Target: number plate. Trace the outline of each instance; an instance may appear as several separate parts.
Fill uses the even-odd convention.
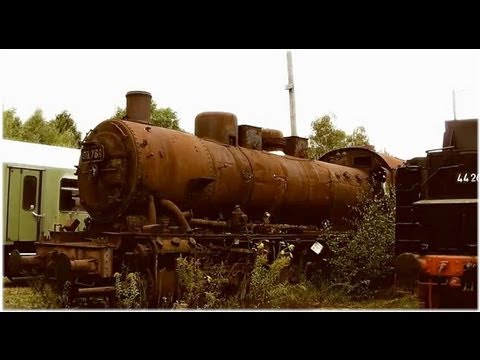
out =
[[[81,150],[81,160],[84,162],[96,162],[103,161],[104,159],[104,149],[103,145],[96,145],[96,146],[85,148]]]
[[[456,175],[456,179],[457,183],[475,183],[480,180],[479,178],[479,174],[471,172],[466,172],[462,173],[457,173]]]

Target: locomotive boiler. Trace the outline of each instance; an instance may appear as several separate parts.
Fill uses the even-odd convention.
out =
[[[391,174],[401,162],[397,159],[382,156],[368,148],[344,148],[325,154],[320,161],[307,159],[307,139],[293,136],[284,138],[280,131],[238,124],[235,114],[220,112],[200,113],[195,120],[195,135],[155,126],[150,122],[151,94],[135,90],[127,94],[126,116],[122,119],[110,119],[102,122],[87,134],[83,141],[77,174],[81,202],[91,217],[83,236],[74,238],[68,231],[50,233],[50,237],[37,244],[37,255],[30,257],[13,254],[10,261],[12,271],[29,268],[40,269],[61,282],[69,281],[76,285],[78,293],[86,295],[112,291],[113,275],[124,265],[145,275],[149,284],[149,299],[153,302],[176,291],[175,258],[185,254],[195,254],[234,264],[240,275],[250,266],[259,244],[267,250],[272,261],[285,249],[291,251],[296,265],[301,268],[309,257],[319,256],[310,247],[317,242],[327,221],[339,230],[345,227],[344,218],[349,216],[349,209],[357,203],[359,194],[371,186],[383,192],[383,184],[392,180]]]

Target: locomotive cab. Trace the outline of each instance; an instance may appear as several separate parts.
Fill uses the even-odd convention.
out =
[[[443,148],[427,151],[427,157],[410,159],[406,165],[398,170],[396,178],[396,251],[397,257],[395,261],[396,273],[396,286],[407,282],[424,297],[426,307],[476,307],[477,301],[477,156],[477,119],[446,121]]]

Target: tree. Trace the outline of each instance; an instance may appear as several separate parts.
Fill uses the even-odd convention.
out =
[[[22,126],[21,120],[16,114],[16,109],[13,108],[3,111],[3,137],[6,139],[10,139],[14,140],[19,138]]]
[[[55,140],[55,129],[47,123],[44,117],[42,109],[36,109],[32,115],[25,122],[22,126],[20,134],[19,140],[24,141],[37,143],[53,145]]]
[[[42,109],[36,109],[34,113],[22,124],[21,120],[15,113],[15,109],[10,109],[3,112],[4,137],[9,139],[57,146],[72,147],[78,147],[78,144],[81,139],[81,132],[78,131],[75,123],[71,116],[66,110],[61,113],[56,115],[55,119],[47,122],[44,117]]]
[[[151,120],[154,125],[175,130],[183,131],[179,126],[179,119],[177,113],[169,107],[165,108],[158,108],[156,102],[152,100],[151,103]],[[113,117],[114,118],[122,119],[126,116],[126,112],[125,108],[117,107],[116,111]]]
[[[369,139],[363,126],[359,126],[353,130],[352,134],[347,136],[346,139],[347,146],[362,146],[369,145]]]
[[[69,147],[78,147],[78,145],[81,140],[81,132],[77,128],[75,122],[72,118],[70,113],[66,109],[64,111],[56,115],[54,120],[49,121],[49,125],[52,126],[57,134],[56,141],[56,145],[64,146]]]
[[[369,145],[369,140],[364,127],[362,126],[355,128],[352,133],[348,135],[345,131],[338,129],[334,123],[336,118],[335,114],[328,114],[318,118],[312,122],[312,133],[309,138],[309,157],[312,159],[316,159],[327,152],[334,149],[352,146],[360,146]]]

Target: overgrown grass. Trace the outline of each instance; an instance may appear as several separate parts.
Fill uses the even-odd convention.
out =
[[[349,293],[348,288],[342,285],[323,283],[319,285],[306,280],[296,284],[291,284],[285,279],[284,270],[288,268],[291,259],[284,257],[278,259],[270,266],[264,256],[258,256],[251,276],[245,278],[243,286],[247,288],[246,296],[240,296],[240,292],[228,295],[224,292],[217,289],[219,284],[225,285],[225,279],[206,274],[199,266],[198,261],[179,258],[179,278],[182,295],[175,305],[175,308],[183,308],[256,309],[405,309],[420,308],[421,304],[414,296],[396,294],[384,292],[381,298],[372,298],[360,301]]]
[[[42,281],[34,281],[20,285],[12,283],[8,279],[4,278],[3,305],[5,309],[55,309],[62,308],[62,295],[60,295],[48,284]]]

